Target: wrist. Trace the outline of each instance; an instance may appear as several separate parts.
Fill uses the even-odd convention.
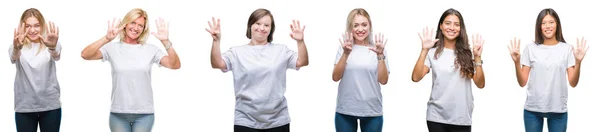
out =
[[[298,44],[303,44],[304,42],[304,40],[302,39],[300,40],[296,40]]]

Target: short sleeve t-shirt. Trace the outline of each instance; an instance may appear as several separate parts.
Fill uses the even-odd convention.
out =
[[[567,112],[567,105],[568,89],[569,87],[566,80],[567,68],[571,67],[575,65],[575,60],[571,46],[561,42],[555,45],[547,45],[531,43],[526,46],[521,57],[521,64],[531,68],[528,82],[526,103],[524,107],[526,110],[538,112],[549,112],[562,113]]]
[[[377,54],[370,50],[368,46],[354,45],[347,59],[345,69],[342,77],[339,83],[338,90],[336,112],[343,114],[361,117],[368,117],[381,116],[383,115],[381,86],[378,80],[378,63]],[[340,45],[334,64],[338,63],[344,51]],[[385,59],[385,63],[388,73],[390,72],[388,64],[388,59]],[[387,57],[386,50],[383,54]]]
[[[11,63],[15,64],[16,68],[16,74],[14,82],[14,98],[15,112],[39,112],[57,109],[61,107],[60,94],[60,86],[57,79],[56,70],[56,62],[59,58],[52,57],[52,55],[47,47],[40,48],[40,43],[31,43],[22,47],[19,59],[15,60],[12,59],[14,47],[11,45],[9,49],[9,56],[11,59]],[[62,46],[58,43],[55,50],[56,54],[60,54]]]
[[[435,59],[435,52],[437,48],[431,48],[429,51],[425,60],[425,65],[430,68],[432,75],[432,86],[431,95],[428,103],[426,119],[429,121],[447,124],[458,125],[465,125],[469,126],[472,124],[473,100],[471,82],[471,78],[467,78],[462,76],[459,68],[454,65],[455,63],[456,55],[454,50],[446,48],[440,53],[437,59]]]
[[[102,55],[102,61],[108,61],[111,65],[112,77],[111,112],[118,113],[131,113],[135,114],[154,113],[153,97],[153,93],[151,85],[151,73],[152,65],[156,64],[160,66],[160,60],[167,55],[154,45],[148,44],[127,44],[120,42],[111,42],[100,48]]]
[[[289,116],[286,98],[284,96],[286,89],[286,69],[294,69],[298,70],[296,66],[298,54],[284,45],[268,43],[264,45],[244,45],[232,47],[227,51],[222,54],[222,58],[225,63],[227,68],[222,72],[232,71],[233,76],[236,101],[234,117],[234,124],[248,127],[256,129],[266,129],[273,128],[289,124],[291,120]]]

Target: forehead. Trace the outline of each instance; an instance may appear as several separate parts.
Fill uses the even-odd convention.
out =
[[[542,21],[553,21],[556,19],[554,17],[550,15],[546,15],[546,17],[545,15]]]
[[[365,16],[361,15],[356,15],[353,20],[354,23],[363,23],[368,22],[368,20]]]
[[[460,21],[458,17],[459,16],[453,15],[449,15],[444,18],[444,22],[460,22]]]
[[[139,17],[135,19],[131,22],[139,23],[140,24],[145,23],[145,20],[147,20],[143,17]]]
[[[25,22],[27,24],[38,24],[39,22],[39,20],[35,17],[31,16],[27,18],[26,17]]]
[[[271,23],[272,19],[269,15],[265,15],[263,16],[259,19],[258,20],[257,22],[266,23]]]

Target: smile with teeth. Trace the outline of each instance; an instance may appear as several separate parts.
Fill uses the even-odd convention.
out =
[[[359,36],[363,36],[367,33],[364,31],[358,31],[356,34]]]
[[[453,36],[457,33],[452,31],[447,31],[446,33],[448,34],[446,35]]]
[[[130,33],[134,34],[138,34],[139,33],[135,30],[130,30]]]

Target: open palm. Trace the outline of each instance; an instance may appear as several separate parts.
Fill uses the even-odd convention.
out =
[[[485,40],[483,40],[481,35],[477,34],[473,36],[472,35],[473,45],[473,53],[475,57],[481,57],[482,51],[483,48],[482,48],[485,42]]]
[[[125,27],[125,24],[119,27],[119,25],[121,22],[121,20],[113,19],[112,24],[109,19],[108,24],[108,26],[107,33],[105,37],[109,41],[111,41],[116,38],[117,35],[121,32],[122,32]]]
[[[577,47],[573,47],[573,50],[574,56],[577,62],[578,61],[582,61],[585,56],[587,51],[589,48],[586,43],[587,43],[587,39],[586,41],[583,37],[580,40],[578,37],[577,42]]]
[[[163,20],[165,19],[160,18],[156,20],[157,32],[152,32],[152,33],[155,37],[161,41],[167,41],[169,36],[169,30],[168,32],[169,25],[168,23]]]
[[[384,54],[384,49],[387,43],[387,39],[384,39],[384,36],[380,33],[376,35],[375,35],[374,39],[375,43],[375,46],[374,47],[370,47],[369,49],[379,55]]]
[[[422,33],[419,33],[419,36],[422,43],[422,49],[428,49],[432,48],[439,39],[433,39],[435,33],[433,28],[431,29],[430,30],[427,26],[426,28],[424,28]]]
[[[47,27],[46,30],[47,32],[45,37],[41,35],[39,35],[39,36],[47,47],[55,47],[57,43],[59,35],[59,31],[57,26],[55,26],[54,22],[49,22],[46,27]]]
[[[294,40],[299,41],[303,41],[304,37],[304,32],[305,26],[300,27],[300,22],[297,20],[293,20],[292,25],[291,23],[290,27],[292,31],[290,34],[290,35]]]
[[[339,39],[341,45],[343,49],[345,54],[349,54],[352,50],[353,42],[353,38],[352,33],[348,32],[344,33],[346,34],[342,34],[342,39]]]
[[[21,49],[23,45],[23,42],[25,38],[26,33],[25,35],[24,23],[21,23],[18,27],[18,28],[14,30],[14,34],[13,47],[16,49]]]
[[[520,39],[514,38],[511,42],[511,44],[507,46],[511,56],[513,60],[514,61],[516,62],[520,60]]]

